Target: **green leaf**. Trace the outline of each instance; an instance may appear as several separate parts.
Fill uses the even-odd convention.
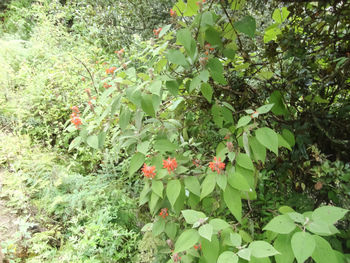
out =
[[[177,226],[176,224],[172,222],[168,222],[165,227],[165,232],[170,239],[174,240],[176,237],[177,230]]]
[[[292,236],[291,243],[292,248],[295,258],[296,258],[298,263],[304,263],[313,253],[315,249],[316,245],[315,239],[314,239],[312,235],[306,232],[297,232]]]
[[[153,225],[153,223],[148,223],[142,227],[141,231],[144,232],[152,231]]]
[[[201,200],[205,197],[212,193],[215,187],[216,183],[216,178],[214,173],[211,173],[207,174],[201,186],[201,190],[200,199]]]
[[[271,129],[267,127],[263,127],[256,130],[255,133],[257,140],[264,146],[273,152],[277,155],[278,155],[278,137],[276,133]]]
[[[229,185],[228,184],[223,194],[224,196],[224,200],[227,206],[236,219],[240,222],[241,222],[242,216],[242,205],[241,200],[240,193],[238,190],[234,189]]]
[[[223,65],[218,58],[212,58],[208,60],[207,66],[209,70],[211,77],[217,82],[226,86],[227,82],[224,76],[224,69]]]
[[[274,114],[279,115],[287,115],[288,113],[288,112],[285,105],[283,101],[283,97],[280,91],[274,91],[270,96],[270,103],[273,103],[274,105],[272,109],[271,110]]]
[[[304,215],[301,214],[296,212],[290,212],[286,214],[295,222],[299,223],[304,224],[306,220],[304,216]]]
[[[213,219],[209,221],[209,224],[213,226],[213,231],[215,234],[219,231],[223,230],[224,229],[230,228],[230,225],[225,221],[221,219],[215,218],[217,219]]]
[[[234,253],[230,251],[226,251],[222,253],[221,253],[218,259],[217,263],[237,263],[239,259],[237,255]]]
[[[279,28],[279,24],[276,23],[270,26],[265,29],[264,39],[264,43],[267,43],[272,40],[276,40],[277,39],[277,35],[281,34],[281,29]]]
[[[244,249],[240,249],[237,253],[238,256],[248,261],[250,261],[251,253],[251,252],[250,248],[242,248]]]
[[[163,232],[165,228],[165,220],[162,218],[158,218],[158,220],[157,221],[153,223],[152,232],[153,236],[157,236]]]
[[[268,80],[273,77],[274,73],[270,71],[261,71],[263,72],[259,72],[257,75],[259,79],[264,80]]]
[[[228,183],[234,188],[241,191],[250,191],[251,189],[250,185],[249,184],[243,175],[238,172],[233,172],[235,171],[231,172],[230,172],[228,176]]]
[[[152,191],[156,194],[161,198],[163,197],[163,193],[164,187],[162,182],[158,180],[153,180],[152,183]]]
[[[172,80],[170,81],[166,81],[166,87],[173,96],[177,96],[178,95],[179,87],[178,82],[176,80]]]
[[[282,131],[282,135],[284,139],[288,142],[288,143],[292,148],[295,144],[295,140],[294,135],[291,131],[287,129],[283,129]]]
[[[192,16],[197,14],[199,8],[196,3],[198,1],[194,0],[188,0],[187,2],[187,6],[185,12],[184,11],[184,16]]]
[[[295,212],[294,209],[288,206],[282,206],[280,207],[279,207],[278,211],[282,214],[286,214],[291,212]]]
[[[151,189],[149,184],[150,183],[146,182],[140,194],[139,201],[139,206],[141,206],[147,202],[149,201],[149,195],[148,195]]]
[[[198,178],[195,176],[188,176],[187,178],[186,176],[184,180],[185,186],[189,191],[198,196],[200,196],[200,184]]]
[[[225,57],[233,60],[235,57],[236,51],[232,49],[224,49],[223,52],[223,54]]]
[[[236,163],[242,167],[249,170],[253,170],[254,172],[254,167],[253,163],[250,158],[247,154],[239,153],[236,158]]]
[[[237,234],[239,233],[234,233],[232,234],[231,232],[230,237],[230,241],[232,245],[232,246],[236,247],[240,247],[242,243],[242,239],[241,235]]]
[[[223,190],[225,190],[227,183],[227,178],[225,174],[218,174],[216,177],[216,181],[219,187]]]
[[[82,141],[82,137],[78,136],[79,137],[74,138],[72,142],[70,143],[68,151],[69,151],[79,146]]]
[[[201,14],[201,28],[204,28],[208,26],[212,26],[214,25],[214,21],[212,13],[208,11],[207,11]]]
[[[124,107],[120,116],[119,123],[120,128],[123,130],[126,128],[129,123],[131,115],[131,114],[130,110],[126,107],[125,108]]]
[[[267,104],[260,107],[256,110],[259,114],[263,114],[269,112],[272,108],[274,106],[273,102],[272,104]]]
[[[160,38],[168,32],[171,27],[171,24],[164,26],[160,32],[158,37]]]
[[[251,250],[251,255],[257,258],[262,258],[272,256],[280,253],[270,244],[265,241],[252,241],[254,242],[250,243],[249,247]]]
[[[279,234],[274,242],[274,247],[282,254],[279,254],[275,255],[276,263],[293,263],[294,259],[294,255],[292,250],[290,241],[291,239],[291,235],[284,235],[280,234],[280,236]]]
[[[150,142],[149,141],[145,141],[143,142],[138,144],[137,147],[137,151],[145,155],[147,155],[150,144]]]
[[[244,116],[240,118],[238,122],[236,127],[237,129],[241,127],[245,126],[250,122],[252,118],[249,116]]]
[[[178,147],[177,145],[173,143],[166,139],[158,139],[160,140],[156,140],[154,144],[154,149],[160,152],[174,152]]]
[[[290,12],[288,11],[286,7],[282,7],[281,11],[279,8],[277,8],[275,9],[272,16],[273,20],[274,20],[278,23],[281,24],[288,16]]]
[[[213,28],[214,27],[209,27],[205,32],[205,40],[211,44],[211,45],[220,47],[220,48],[222,47],[222,43],[220,33]]]
[[[141,106],[143,111],[147,114],[153,117],[155,117],[155,111],[153,103],[153,96],[150,94],[143,94],[141,102]]]
[[[198,88],[201,83],[201,80],[199,76],[195,76],[191,81],[189,87],[189,91],[190,93],[194,90]]]
[[[206,239],[201,239],[202,251],[205,262],[217,262],[217,259],[219,255],[220,248],[220,244],[216,235],[213,235],[211,241],[209,241]]]
[[[162,83],[162,81],[160,80],[155,80],[151,82],[149,87],[149,91],[153,94],[159,96],[161,95]]]
[[[196,51],[196,43],[192,36],[191,32],[188,28],[184,28],[179,30],[176,35],[177,37],[177,41],[183,45],[187,53],[190,57],[193,57]]]
[[[322,221],[328,224],[334,224],[339,220],[344,217],[348,210],[345,209],[332,206],[324,206],[317,208],[312,214],[312,219],[316,221]]]
[[[129,175],[133,175],[136,171],[140,169],[143,164],[145,159],[145,155],[141,153],[137,153],[135,154],[134,154],[132,158],[131,158],[129,170]]]
[[[337,262],[337,259],[335,253],[334,253],[332,248],[328,242],[326,240],[319,236],[315,235],[313,235],[316,245],[314,252],[312,253],[312,257],[316,263],[324,263]]]
[[[277,134],[278,138],[278,146],[280,147],[284,147],[291,151],[292,151],[292,150],[288,142],[279,134]]]
[[[169,201],[173,208],[176,201],[180,194],[181,190],[181,184],[179,180],[172,180],[168,182],[166,190],[166,193]]]
[[[200,227],[198,230],[199,235],[204,238],[210,241],[211,241],[211,240],[213,233],[213,229],[212,225],[208,224],[205,224],[201,226]]]
[[[245,16],[243,19],[234,23],[234,27],[239,31],[243,33],[252,38],[254,37],[256,29],[256,22],[254,18],[250,16]]]
[[[185,230],[178,238],[175,244],[175,246],[174,253],[178,253],[186,250],[193,247],[198,241],[200,237],[198,233],[195,229],[188,229],[190,230]]]
[[[196,223],[199,219],[203,219],[207,217],[206,216],[203,212],[192,210],[182,210],[181,212],[183,215],[185,219],[185,220],[188,224],[192,224]]]
[[[203,96],[207,99],[209,103],[211,103],[213,92],[213,88],[207,83],[202,83],[201,88],[201,92]]]
[[[173,50],[173,49],[168,51],[167,57],[169,61],[170,62],[179,65],[183,66],[184,68],[188,68],[189,66],[189,65],[183,53],[182,53],[178,50]]]
[[[280,215],[275,217],[262,229],[264,230],[268,230],[272,231],[276,233],[285,234],[287,234],[291,232],[295,229],[296,225],[294,223],[288,215]]]
[[[155,210],[156,207],[160,198],[159,196],[152,191],[151,196],[149,203],[149,207],[151,214],[154,214]]]
[[[256,138],[257,137],[250,137],[249,142],[252,152],[256,161],[262,161],[262,163],[265,163],[266,155],[266,147],[261,144]]]
[[[207,82],[209,79],[209,74],[208,70],[202,70],[199,75],[199,77],[198,75],[199,79],[203,81],[203,82]]]
[[[97,150],[98,148],[99,150],[99,146],[98,137],[97,135],[90,135],[87,139],[87,144],[91,147]]]

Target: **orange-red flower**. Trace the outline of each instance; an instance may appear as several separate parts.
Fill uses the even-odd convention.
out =
[[[171,159],[169,156],[168,159],[164,160],[163,161],[163,168],[166,168],[170,174],[170,171],[172,171],[177,168],[177,163],[175,158]]]
[[[107,69],[106,68],[106,73],[109,74],[115,73],[114,72],[117,68],[116,67],[112,67]]]
[[[113,85],[111,85],[107,84],[109,83],[105,83],[104,82],[103,87],[107,89]]]
[[[170,16],[172,17],[176,17],[176,12],[172,9],[170,9]]]
[[[158,214],[162,217],[163,217],[164,220],[168,215],[168,209],[166,208],[162,208],[160,213]]]
[[[145,177],[153,179],[154,178],[156,174],[155,173],[155,166],[147,166],[146,163],[145,163],[142,169],[143,174]]]
[[[80,118],[80,112],[77,106],[73,106],[72,108],[71,106],[72,112],[72,113],[70,117],[71,118],[71,122],[74,124],[77,129],[79,129],[79,128],[82,123],[81,119]]]
[[[217,157],[214,157],[214,162],[210,162],[209,164],[209,168],[210,167],[212,171],[217,171],[218,174],[220,174],[222,170],[226,169],[225,168],[225,165],[222,161],[221,163],[221,159],[220,156],[217,160]]]
[[[194,245],[194,249],[197,250],[201,250],[202,249],[201,244],[200,242],[198,245]]]
[[[153,32],[154,34],[157,38],[162,29],[162,27],[161,27],[157,29],[154,29]]]
[[[119,55],[120,55],[124,53],[125,51],[123,48],[114,52]]]

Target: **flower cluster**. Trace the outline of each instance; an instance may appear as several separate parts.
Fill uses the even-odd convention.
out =
[[[170,16],[172,17],[176,17],[177,14],[176,13],[173,9],[170,9]]]
[[[202,248],[201,243],[197,244],[199,245],[194,245],[194,249],[197,250],[201,250]]]
[[[163,161],[163,168],[166,168],[168,171],[170,175],[170,172],[177,168],[177,163],[175,158],[171,159],[169,156],[168,159],[164,160]]]
[[[122,54],[126,51],[122,48],[122,49],[115,51],[115,54],[121,55]]]
[[[108,84],[109,83],[105,83],[104,82],[103,87],[107,89],[113,86]]]
[[[212,48],[211,45],[209,43],[204,46],[205,50],[205,55],[209,55],[209,52],[215,51],[214,50],[213,46]]]
[[[169,214],[168,213],[168,209],[166,208],[162,208],[159,214],[159,216],[161,216],[164,220]]]
[[[225,165],[222,161],[221,163],[221,158],[214,157],[214,162],[210,162],[209,164],[209,168],[210,167],[212,171],[217,171],[218,175],[219,174],[225,169]]]
[[[79,128],[82,123],[82,122],[80,118],[80,112],[77,106],[73,106],[72,108],[71,106],[72,111],[71,118],[71,122],[75,125],[76,129],[80,129]]]
[[[147,166],[145,163],[142,169],[143,175],[148,178],[152,179],[154,178],[156,174],[155,173],[155,166]]]
[[[154,35],[157,37],[158,37],[160,32],[161,32],[162,28],[161,26],[160,28],[156,29],[153,30]]]
[[[107,69],[106,70],[106,74],[113,74],[114,72],[117,68],[116,67],[112,67]]]

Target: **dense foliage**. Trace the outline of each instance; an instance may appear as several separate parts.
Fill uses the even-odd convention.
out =
[[[28,235],[28,262],[56,261],[75,262],[299,262],[349,262],[350,242],[349,202],[350,198],[349,131],[350,127],[349,68],[350,4],[346,1],[294,2],[283,5],[275,0],[264,5],[258,1],[235,0],[231,1],[113,1],[17,1],[7,4],[2,27],[4,52],[0,58],[6,66],[0,77],[4,92],[0,109],[1,124],[6,130],[29,135],[31,141],[52,149],[62,160],[52,160],[41,169],[23,164],[23,160],[2,160],[3,164],[17,163],[16,171],[22,178],[11,184],[24,186],[36,207],[49,218],[60,225],[60,237],[42,230]],[[9,40],[10,35],[20,37],[23,41]],[[44,242],[52,237],[60,242]]]

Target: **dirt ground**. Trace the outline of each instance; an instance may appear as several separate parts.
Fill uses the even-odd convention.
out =
[[[1,263],[5,262],[3,254],[1,250],[1,243],[7,240],[11,239],[16,232],[17,231],[15,223],[16,217],[15,215],[11,214],[10,210],[6,207],[6,200],[4,200],[1,196],[2,186],[3,188],[2,179],[2,175],[3,173],[0,169],[0,263]]]

